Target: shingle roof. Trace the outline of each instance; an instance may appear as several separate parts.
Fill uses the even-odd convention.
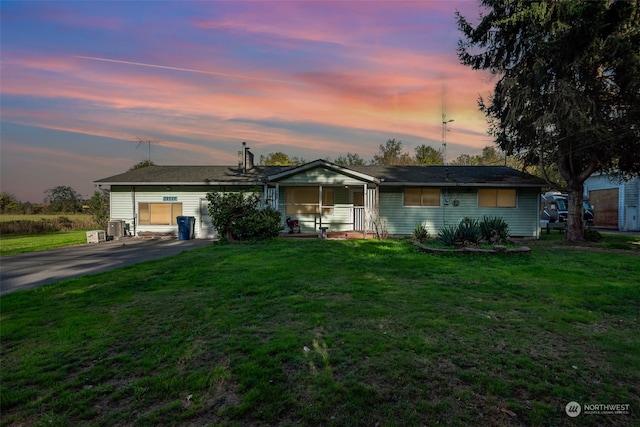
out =
[[[504,166],[360,166],[352,169],[377,177],[382,181],[380,185],[404,185],[409,184],[431,186],[459,186],[463,185],[470,186],[486,185],[501,186],[518,186],[541,187],[547,185],[545,181],[532,175]]]
[[[427,186],[499,186],[542,187],[547,184],[541,179],[505,166],[355,166],[348,169],[379,179],[382,186],[416,185]],[[142,185],[146,184],[169,185],[247,185],[261,183],[270,176],[278,175],[290,169],[293,174],[298,167],[284,166],[256,166],[244,173],[236,166],[161,166],[155,165],[138,169],[95,181],[96,184],[124,185]],[[322,160],[311,163],[318,163],[318,167],[338,166]]]
[[[262,182],[263,178],[271,174],[280,172],[291,167],[273,166],[256,166],[244,173],[236,166],[162,166],[154,165],[133,170],[117,175],[94,181],[98,184],[134,185],[148,184],[171,185],[186,185],[219,184],[230,185],[237,184],[244,185]]]

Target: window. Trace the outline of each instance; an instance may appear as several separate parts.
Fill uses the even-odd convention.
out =
[[[440,206],[440,190],[431,188],[404,188],[404,206]]]
[[[478,192],[478,207],[483,207],[516,208],[516,189],[480,189]]]
[[[149,203],[143,202],[138,204],[138,225],[177,225],[176,217],[182,215],[182,203]]]
[[[319,187],[287,187],[285,191],[286,209],[286,214],[319,214]],[[334,188],[322,188],[322,195],[323,214],[330,214],[334,205]]]

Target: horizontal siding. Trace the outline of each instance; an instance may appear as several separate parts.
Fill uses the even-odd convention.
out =
[[[360,185],[364,184],[364,181],[323,168],[317,168],[303,172],[279,181],[281,185],[291,184],[304,185],[302,184],[315,185]]]
[[[607,175],[593,175],[586,180],[584,185],[585,189],[585,193],[588,194],[588,191],[601,190],[605,189],[622,188],[622,184],[611,180]]]
[[[442,191],[441,200],[448,196],[450,204],[437,207],[403,207],[403,191],[401,187],[379,187],[379,211],[381,219],[385,222],[389,233],[393,235],[411,235],[418,222],[424,224],[433,236],[445,225],[456,225],[466,217],[480,219],[483,215],[500,216],[508,222],[512,236],[521,236],[534,237],[538,236],[539,219],[539,194],[538,190],[517,189],[517,208],[477,208],[477,189],[462,189]],[[135,186],[135,211],[137,215],[137,203],[142,202],[163,203],[163,196],[177,197],[177,201],[183,204],[183,215],[196,217],[196,237],[198,237],[200,220],[199,204],[201,198],[206,198],[207,192],[224,190],[224,188],[200,187],[173,187],[170,192],[164,188]],[[322,219],[323,225],[329,226],[330,230],[341,231],[351,229],[353,221],[348,187],[334,187],[336,204],[331,215],[325,215]],[[123,220],[133,228],[134,209],[132,195],[132,186],[113,186],[111,190],[111,219]],[[300,222],[302,232],[316,232],[320,222],[320,215],[300,215],[296,217]],[[153,231],[158,232],[177,231],[177,226],[138,226],[135,231]],[[286,218],[285,207],[285,186],[279,185],[278,209],[282,215],[284,227]],[[454,206],[454,200],[458,205]]]
[[[195,237],[199,239],[200,225],[200,199],[206,198],[207,193],[213,191],[221,191],[225,188],[203,186],[183,187],[172,187],[170,191],[163,187],[143,186],[136,186],[132,195],[133,186],[112,186],[110,198],[111,208],[111,220],[123,220],[130,225],[130,231],[134,231],[134,217],[137,224],[138,203],[142,202],[157,203],[169,203],[162,200],[164,196],[177,197],[176,203],[182,203],[182,216],[195,216]],[[177,232],[177,225],[135,225],[135,233],[148,231],[162,233],[167,232]]]
[[[438,231],[446,226],[455,225],[466,218],[480,219],[484,216],[501,216],[509,225],[511,236],[538,237],[538,205],[539,191],[533,190],[517,189],[517,208],[478,208],[477,189],[446,191],[441,192],[441,207],[403,207],[403,188],[383,188],[380,194],[380,217],[386,223],[389,233],[393,235],[411,235],[417,224],[423,224],[432,236],[437,235]],[[444,206],[443,201],[448,196],[449,204]],[[457,206],[453,205],[456,200]]]

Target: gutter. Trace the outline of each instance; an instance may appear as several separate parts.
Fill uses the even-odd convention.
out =
[[[542,184],[532,184],[510,183],[493,183],[489,182],[481,183],[457,183],[445,182],[441,183],[425,182],[395,182],[391,183],[382,181],[379,186],[392,187],[410,187],[414,186],[427,187],[454,187],[452,188],[461,187],[500,187],[511,188],[516,187],[541,188],[545,186]]]

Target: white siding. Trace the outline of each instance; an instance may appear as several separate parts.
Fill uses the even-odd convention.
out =
[[[200,239],[200,199],[205,198],[207,193],[215,189],[210,187],[172,187],[170,191],[163,187],[141,186],[111,186],[111,220],[124,220],[129,226],[132,233],[137,233],[146,231],[162,233],[173,232],[177,235],[178,225],[138,225],[138,203],[142,202],[157,203],[168,203],[162,199],[166,196],[177,198],[173,202],[182,203],[182,216],[190,216],[195,217],[195,237]]]

